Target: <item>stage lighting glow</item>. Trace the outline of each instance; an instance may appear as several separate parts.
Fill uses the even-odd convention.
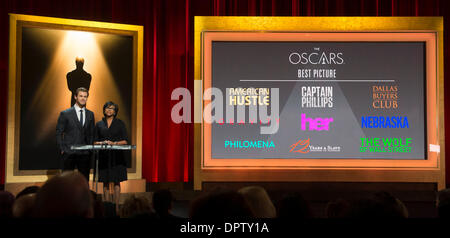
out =
[[[95,122],[99,121],[103,116],[102,107],[105,102],[111,100],[122,106],[123,101],[120,95],[118,86],[117,86],[99,45],[95,37],[102,33],[97,33],[78,31],[60,31],[60,34],[64,34],[44,77],[36,93],[29,110],[26,116],[33,117],[32,111],[38,108],[44,116],[42,125],[39,125],[39,131],[36,143],[45,137],[55,133],[55,126],[60,112],[70,107],[71,92],[69,91],[66,77],[67,73],[75,69],[77,60],[83,61],[83,69],[87,72],[91,74],[92,78],[89,91],[90,92],[87,104],[87,108],[95,113]],[[127,119],[128,109],[122,108],[121,118]]]

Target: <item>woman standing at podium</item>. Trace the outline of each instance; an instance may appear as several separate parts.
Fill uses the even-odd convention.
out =
[[[121,150],[104,150],[99,152],[99,162],[98,180],[103,183],[103,188],[104,200],[108,202],[112,202],[116,204],[116,211],[118,211],[120,196],[120,182],[127,180],[127,170],[124,152]],[[104,118],[100,121],[96,123],[94,137],[94,144],[122,145],[126,145],[128,140],[126,126],[117,116],[119,109],[118,105],[110,101],[109,101],[104,104],[103,108]],[[114,195],[111,199],[110,188],[114,184]]]

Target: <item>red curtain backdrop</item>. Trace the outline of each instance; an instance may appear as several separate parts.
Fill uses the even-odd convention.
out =
[[[109,22],[140,25],[144,25],[143,92],[143,177],[149,182],[192,182],[193,170],[193,124],[176,124],[171,121],[171,108],[175,103],[170,98],[172,90],[178,87],[188,88],[193,95],[193,26],[194,16],[444,16],[444,45],[449,45],[448,31],[449,33],[450,3],[445,0],[314,0],[152,0],[91,0],[1,0],[0,5],[0,185],[5,183],[5,157],[7,114],[9,22],[8,13],[13,13]],[[445,119],[449,118],[450,97],[449,86],[445,85]],[[449,47],[445,47],[444,58],[450,59]],[[444,75],[450,75],[450,67],[446,63]],[[446,161],[450,166],[450,152],[447,152]],[[445,129],[445,135],[450,136],[448,124]],[[446,147],[450,148],[450,143],[446,143]],[[450,184],[449,175],[446,184]],[[446,173],[450,175],[450,168]]]

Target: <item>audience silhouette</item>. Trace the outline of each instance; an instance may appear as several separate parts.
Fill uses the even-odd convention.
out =
[[[57,175],[47,181],[42,187],[34,186],[26,187],[14,197],[10,192],[0,190],[0,218],[117,218],[149,218],[167,222],[174,221],[182,218],[172,214],[174,198],[170,190],[164,189],[155,191],[151,199],[144,194],[131,194],[121,206],[120,214],[116,214],[113,207],[106,202],[102,202],[101,196],[90,190],[85,177],[78,172],[71,171]],[[223,188],[218,188],[208,192],[203,192],[191,201],[187,217],[196,220],[203,220],[207,219],[211,221],[227,219],[244,218],[278,218],[293,221],[314,218],[311,207],[301,194],[297,192],[284,194],[274,206],[268,192],[261,186],[247,186],[236,191]],[[382,191],[370,194],[367,198],[352,200],[339,199],[327,203],[325,211],[325,218],[376,219],[394,219],[409,218],[409,211],[402,201],[389,192]],[[439,218],[450,218],[450,189],[445,189],[438,192],[436,198],[436,206]]]

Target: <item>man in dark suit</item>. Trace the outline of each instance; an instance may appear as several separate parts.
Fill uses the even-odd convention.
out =
[[[89,182],[89,176],[91,161],[90,151],[76,151],[69,149],[73,145],[89,145],[93,144],[94,128],[94,113],[86,108],[86,104],[89,93],[86,88],[81,87],[76,90],[74,97],[75,101],[74,106],[61,112],[59,116],[56,128],[56,137],[58,148],[60,151],[62,159],[62,171],[74,170],[76,167],[79,172],[83,174]]]

